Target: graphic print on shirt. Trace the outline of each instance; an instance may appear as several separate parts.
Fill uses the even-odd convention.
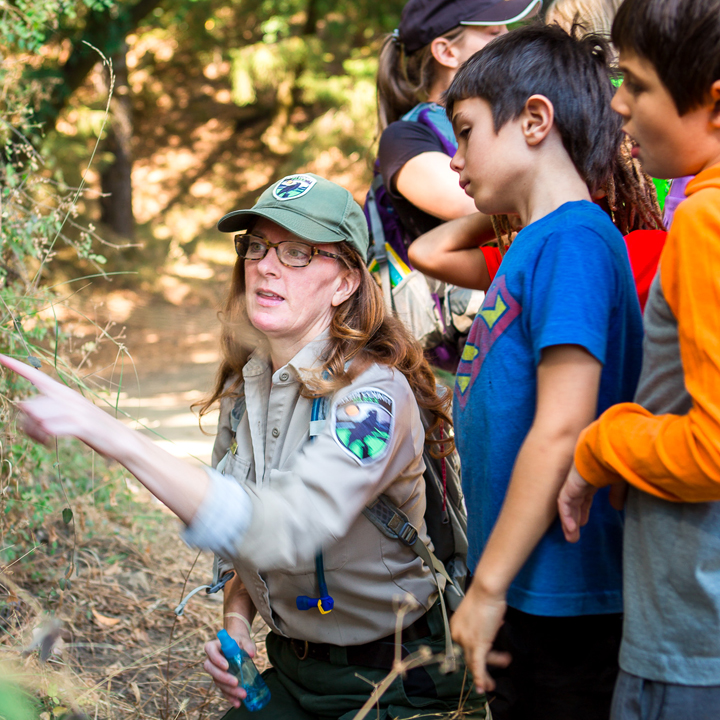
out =
[[[362,388],[353,392],[338,403],[333,412],[333,434],[339,445],[361,465],[368,465],[382,458],[388,449],[394,426],[394,403],[392,398],[382,391],[375,388]]]
[[[522,306],[510,293],[507,287],[505,275],[502,275],[493,282],[471,328],[457,371],[455,391],[456,397],[462,408],[466,405],[472,387],[490,350],[497,340],[522,311]]]

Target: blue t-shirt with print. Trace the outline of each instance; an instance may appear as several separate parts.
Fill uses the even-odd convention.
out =
[[[518,452],[532,424],[536,403],[536,373],[543,348],[561,344],[581,345],[602,363],[597,413],[633,397],[641,366],[642,324],[640,309],[623,237],[600,208],[587,201],[569,202],[521,231],[507,252],[472,327],[458,368],[454,401],[456,442],[461,456],[463,485],[469,516],[469,567],[474,569],[498,517]],[[507,598],[509,606],[534,615],[567,616],[622,612],[621,575],[622,514],[610,507],[607,488],[595,494],[589,521],[576,545],[566,542],[557,518],[511,585]]]

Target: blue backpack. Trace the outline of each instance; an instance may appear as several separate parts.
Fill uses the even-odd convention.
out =
[[[364,209],[370,236],[368,268],[375,276],[382,289],[387,308],[400,318],[425,350],[432,351],[437,365],[454,370],[459,358],[459,349],[484,298],[484,293],[454,286],[431,279],[414,270],[409,261],[407,250],[414,239],[405,229],[392,203],[376,162],[373,180],[365,200]],[[443,108],[435,103],[421,103],[403,117],[404,121],[418,122],[430,128],[440,141],[445,152],[450,156],[455,154],[457,147],[451,124]]]

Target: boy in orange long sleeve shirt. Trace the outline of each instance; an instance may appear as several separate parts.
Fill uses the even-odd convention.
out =
[[[636,151],[647,173],[662,178],[697,175],[687,188],[688,199],[678,208],[646,307],[643,367],[635,401],[611,407],[579,437],[574,464],[558,501],[566,538],[575,542],[587,517],[595,490],[611,484],[617,497],[629,483],[624,541],[624,596],[625,618],[618,679],[613,703],[612,720],[681,717],[705,720],[720,718],[720,355],[720,0],[625,0],[613,25],[613,40],[620,51],[620,67],[626,77],[612,104],[625,120],[624,129],[637,143]]]

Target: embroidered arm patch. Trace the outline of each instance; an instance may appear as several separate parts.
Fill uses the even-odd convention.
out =
[[[388,450],[394,427],[394,400],[384,392],[375,388],[362,388],[352,392],[334,407],[332,418],[332,427],[335,440],[346,453],[352,457],[361,465],[368,465],[382,458]]]

